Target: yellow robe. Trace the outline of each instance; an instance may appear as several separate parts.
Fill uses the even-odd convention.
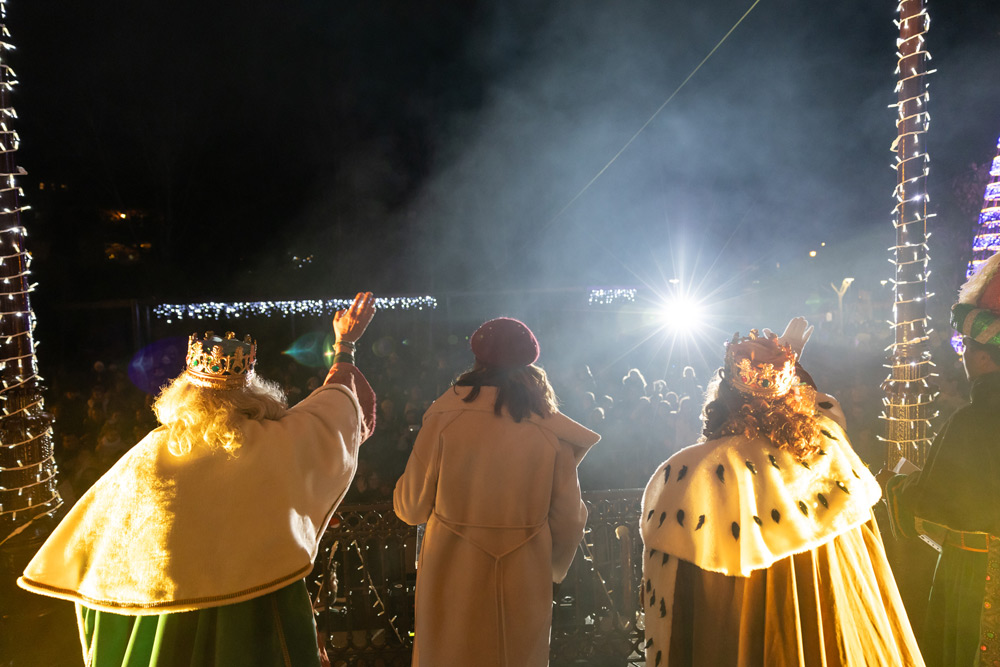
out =
[[[801,461],[763,439],[749,440],[740,436],[716,439],[681,450],[658,468],[645,489],[641,527],[645,550],[643,583],[647,664],[652,667],[705,666],[923,665],[888,564],[871,508],[880,496],[880,489],[836,422],[819,416],[824,439],[822,451]]]

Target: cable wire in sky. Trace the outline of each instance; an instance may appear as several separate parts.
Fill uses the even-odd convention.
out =
[[[758,4],[761,0],[754,0],[753,4],[745,12],[702,60],[678,86],[660,106],[631,137],[613,157],[600,169],[594,177],[587,182],[571,200],[542,226],[540,231],[544,231],[567,211],[613,164],[629,147],[674,98],[721,46]]]

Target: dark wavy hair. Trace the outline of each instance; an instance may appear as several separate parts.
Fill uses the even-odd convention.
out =
[[[816,418],[815,389],[806,385],[797,386],[780,398],[763,398],[736,390],[726,381],[724,369],[719,369],[713,378],[706,392],[706,400],[702,414],[704,422],[703,437],[708,440],[735,435],[742,435],[750,439],[761,437],[767,438],[777,447],[787,451],[801,461],[821,449],[821,428]]]
[[[505,407],[516,423],[529,417],[533,413],[543,417],[549,416],[558,411],[558,400],[543,368],[533,365],[505,368],[489,366],[477,360],[473,368],[465,372],[454,381],[453,386],[468,386],[473,388],[462,401],[472,402],[478,397],[483,386],[495,386],[498,390],[494,406],[494,413],[499,416]]]

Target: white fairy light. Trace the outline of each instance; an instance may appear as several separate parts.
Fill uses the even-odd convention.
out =
[[[588,301],[589,305],[594,306],[598,306],[611,305],[621,303],[634,303],[638,292],[636,288],[598,288],[590,290]]]
[[[934,72],[924,66],[931,56],[926,50],[925,34],[929,25],[929,16],[923,7],[914,15],[903,17],[904,7],[901,1],[896,9],[901,18],[894,23],[907,35],[897,38],[896,92],[900,97],[891,107],[896,109],[898,135],[891,148],[896,154],[892,167],[900,178],[892,194],[896,202],[892,215],[897,237],[896,244],[890,247],[890,262],[897,270],[892,281],[894,292],[891,326],[894,330],[894,342],[888,346],[890,375],[885,384],[887,388],[882,417],[887,423],[885,442],[889,445],[887,460],[891,466],[901,455],[922,466],[926,448],[933,436],[929,430],[918,430],[916,425],[929,424],[924,412],[936,394],[926,382],[933,364],[924,349],[930,330],[924,302],[934,295],[926,290],[929,258],[926,229],[927,221],[933,216],[925,212],[929,198],[926,188],[929,158],[920,136],[929,129],[930,115],[924,104],[930,99],[925,76]],[[916,176],[902,177],[908,171]]]
[[[27,528],[31,523],[56,511],[63,504],[56,489],[57,467],[52,457],[52,424],[44,414],[32,334],[36,321],[27,296],[37,285],[27,281],[32,257],[23,244],[28,232],[20,223],[20,213],[30,208],[19,201],[23,194],[15,178],[26,174],[23,168],[12,165],[9,157],[0,170],[0,218],[0,269],[3,273],[0,294],[8,297],[0,301],[11,308],[0,313],[8,322],[6,333],[0,340],[0,431],[4,436],[0,444],[0,545]],[[9,155],[18,150],[20,137],[10,124],[18,115],[9,104],[9,95],[18,83],[16,76],[3,56],[15,48],[9,41],[10,34],[5,25],[0,25],[0,152]],[[6,18],[6,0],[0,0],[0,19]]]
[[[241,302],[209,302],[182,304],[159,304],[152,309],[154,317],[165,320],[169,323],[174,321],[250,317],[332,316],[336,311],[350,306],[354,299],[336,298],[324,300],[245,301]],[[437,300],[432,296],[392,296],[375,298],[375,309],[380,310],[432,310],[437,308]]]

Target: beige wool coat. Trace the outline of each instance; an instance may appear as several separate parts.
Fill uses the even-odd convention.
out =
[[[577,476],[577,464],[601,437],[560,413],[544,418],[534,416],[517,423],[508,414],[494,415],[495,387],[484,387],[475,402],[463,402],[471,388],[457,386],[446,391],[427,411],[405,471],[394,489],[394,509],[402,520],[412,525],[427,523],[418,565],[416,596],[416,636],[412,665],[423,667],[530,667],[548,664],[553,585],[565,577],[583,534],[587,516]]]

